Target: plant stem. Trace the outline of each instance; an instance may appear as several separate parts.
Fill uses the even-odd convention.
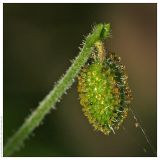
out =
[[[94,48],[94,45],[97,41],[102,40],[110,36],[110,24],[99,24],[93,29],[92,33],[88,35],[85,42],[83,47],[71,66],[67,71],[63,77],[59,80],[57,84],[42,101],[37,108],[26,120],[15,134],[11,137],[7,143],[4,148],[4,156],[9,156],[13,154],[16,150],[18,150],[23,143],[24,141],[35,128],[40,125],[41,122],[47,113],[54,107],[56,103],[67,89],[71,86],[74,81],[74,79],[77,75],[79,72],[81,68],[86,62]]]

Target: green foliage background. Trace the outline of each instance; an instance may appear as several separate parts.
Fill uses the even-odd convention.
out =
[[[30,112],[34,110],[38,103],[50,90],[54,84],[64,72],[71,64],[69,60],[73,59],[79,52],[78,46],[81,44],[84,35],[89,34],[91,25],[95,23],[110,22],[112,26],[112,38],[106,42],[107,49],[115,52],[122,57],[122,62],[126,65],[129,76],[129,84],[133,92],[134,99],[132,103],[132,107],[139,116],[146,131],[149,136],[151,141],[155,148],[157,144],[157,77],[156,73],[157,61],[157,39],[156,4],[4,4],[4,86],[4,144],[11,135],[18,129]],[[79,102],[76,87],[77,81],[68,92],[56,106],[57,110],[51,112],[45,119],[40,127],[38,127],[20,151],[15,153],[14,156],[153,156],[153,154],[147,145],[140,131],[134,127],[134,120],[130,113],[122,128],[114,135],[106,136],[99,132],[94,132],[92,127],[82,112]],[[144,146],[148,150],[144,153]]]

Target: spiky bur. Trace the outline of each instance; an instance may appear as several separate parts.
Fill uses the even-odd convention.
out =
[[[130,89],[128,85],[128,79],[124,65],[120,64],[120,57],[113,53],[109,52],[106,56],[103,46],[101,44],[96,46],[97,50],[97,53],[93,53],[87,64],[83,67],[78,77],[78,90],[80,98],[80,103],[83,107],[82,109],[85,115],[96,130],[103,132],[105,134],[109,134],[112,130],[115,134],[114,130],[119,128],[125,118],[126,118],[130,102],[132,98]]]

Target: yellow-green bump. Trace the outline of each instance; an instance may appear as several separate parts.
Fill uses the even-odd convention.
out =
[[[102,62],[100,58],[91,57],[90,63],[86,64],[82,69],[78,77],[78,89],[80,100],[80,104],[82,105],[84,114],[88,119],[95,129],[100,131],[108,135],[111,131],[115,133],[114,129],[118,129],[121,124],[127,115],[129,105],[132,98],[130,89],[128,83],[126,72],[124,66],[120,64],[120,58],[113,53],[108,53],[103,62]]]

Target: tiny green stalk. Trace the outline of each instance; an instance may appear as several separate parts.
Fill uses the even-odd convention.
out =
[[[65,75],[61,78],[55,86],[44,99],[40,102],[39,106],[35,110],[26,120],[19,129],[8,141],[4,148],[4,156],[11,156],[16,150],[20,148],[24,141],[33,131],[36,127],[40,125],[41,121],[44,119],[45,115],[49,113],[52,108],[54,108],[56,103],[70,86],[72,85],[74,79],[78,74],[82,66],[85,64],[93,50],[96,42],[105,40],[106,38],[110,37],[110,24],[99,24],[94,27],[94,28],[92,32],[87,36],[85,41],[84,42],[83,47],[78,55],[73,62],[70,68],[66,71]]]

